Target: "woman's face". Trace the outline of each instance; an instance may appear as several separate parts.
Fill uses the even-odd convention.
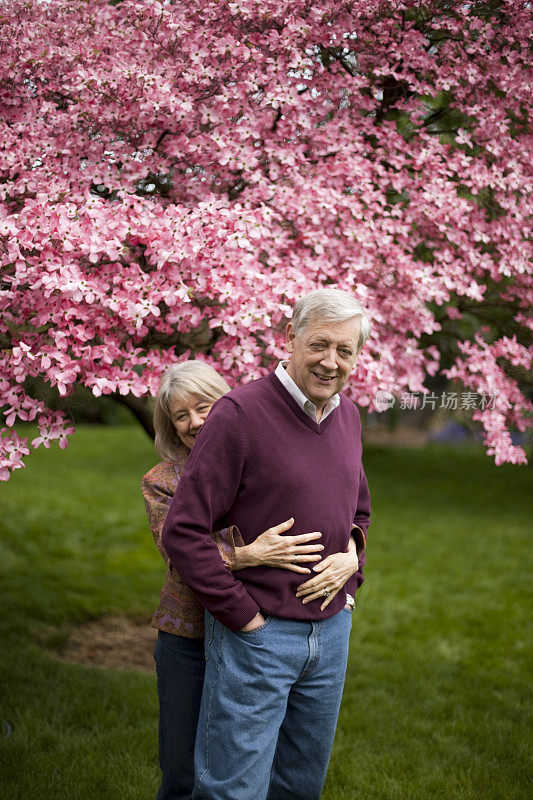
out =
[[[173,424],[183,445],[190,450],[193,446],[197,435],[207,416],[213,404],[211,400],[203,399],[196,396],[191,396],[184,399],[176,398],[169,403],[170,418]]]

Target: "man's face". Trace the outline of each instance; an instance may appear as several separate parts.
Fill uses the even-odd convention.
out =
[[[287,327],[287,344],[290,355],[287,372],[306,396],[320,411],[330,399],[343,388],[355,366],[357,358],[357,344],[359,339],[360,321],[358,317],[342,322],[331,322],[317,317],[311,321],[305,330],[297,338],[293,335],[291,322]]]

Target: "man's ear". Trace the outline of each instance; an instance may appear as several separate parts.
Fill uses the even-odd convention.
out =
[[[288,322],[286,329],[286,348],[289,353],[292,353],[293,348],[294,334],[292,330],[292,323]]]

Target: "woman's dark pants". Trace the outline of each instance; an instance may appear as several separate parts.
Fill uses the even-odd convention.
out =
[[[190,800],[194,784],[194,747],[205,671],[204,638],[190,638],[159,631],[154,657],[156,664],[159,705],[159,758],[162,775],[162,781],[156,800]]]

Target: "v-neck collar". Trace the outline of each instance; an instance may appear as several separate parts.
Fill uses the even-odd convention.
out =
[[[296,401],[284,386],[273,371],[267,377],[276,391],[280,394],[283,399],[300,420],[318,435],[324,432],[329,425],[332,419],[336,413],[337,409],[333,409],[328,415],[324,421],[320,423],[313,419],[300,407]]]

